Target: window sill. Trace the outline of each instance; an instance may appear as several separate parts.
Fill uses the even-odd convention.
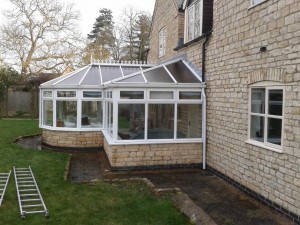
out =
[[[190,41],[183,44],[179,45],[172,50],[177,51],[181,49],[189,46],[193,44],[194,43],[198,42],[202,40],[206,37],[212,33],[212,31],[206,33],[204,33],[200,36]]]
[[[279,153],[283,153],[283,150],[281,149],[276,148],[269,146],[265,145],[262,143],[256,141],[250,140],[245,141],[246,143],[252,145],[263,148],[269,150]]]

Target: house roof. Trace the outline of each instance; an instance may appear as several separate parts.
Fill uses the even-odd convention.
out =
[[[169,85],[176,84],[174,85],[183,84],[181,85],[193,84],[197,85],[202,84],[200,72],[196,71],[193,67],[189,65],[187,61],[183,59],[176,59],[176,60],[155,66],[144,64],[133,64],[93,63],[69,74],[57,78],[42,84],[41,83],[41,88],[52,88],[56,89],[63,88],[98,88],[101,86],[110,86],[114,85],[123,86],[121,85],[129,86],[131,85],[136,86],[137,84],[142,86],[146,84],[149,85]]]

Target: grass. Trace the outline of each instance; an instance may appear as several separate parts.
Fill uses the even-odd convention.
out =
[[[19,224],[30,225],[37,224],[41,225],[52,224],[58,225],[62,224],[67,225],[91,225],[95,224],[100,225],[116,225],[120,224],[137,225],[178,225],[189,224],[188,219],[176,210],[171,203],[169,197],[160,197],[154,196],[146,185],[139,183],[109,184],[101,182],[92,184],[72,183],[63,179],[65,168],[69,158],[69,154],[31,150],[25,150],[11,142],[19,136],[31,134],[39,132],[37,121],[27,120],[0,120],[0,172],[8,172],[13,166],[20,167],[31,166],[47,207],[50,213],[49,219],[40,214],[28,215],[25,220],[21,220],[19,211],[16,191],[13,176],[11,176],[7,191],[0,209],[0,224],[8,224],[12,225]]]

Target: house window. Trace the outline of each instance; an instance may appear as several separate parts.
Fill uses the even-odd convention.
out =
[[[251,88],[251,92],[250,96],[251,100],[250,115],[250,127],[249,131],[250,140],[257,143],[261,145],[277,148],[281,148],[282,146],[283,128],[283,97],[284,93],[283,88],[279,87],[254,87],[256,88]]]
[[[251,0],[251,5],[253,6],[258,4],[266,0]]]
[[[202,0],[197,0],[199,1],[196,1],[191,5],[187,8],[186,12],[186,42],[190,41],[202,35]]]
[[[165,27],[161,29],[159,33],[159,57],[161,57],[165,55],[166,43],[166,29]]]

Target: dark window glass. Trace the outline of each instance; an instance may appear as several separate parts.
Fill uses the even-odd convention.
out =
[[[269,118],[268,121],[268,127],[267,142],[278,145],[281,145],[282,127],[282,121],[281,119]]]
[[[269,90],[269,114],[271,115],[275,115],[282,116],[282,112],[283,94],[283,90]]]
[[[144,99],[144,92],[142,91],[120,91],[120,98],[123,99]]]
[[[263,142],[264,140],[264,117],[258,116],[251,116],[251,131],[250,138],[257,141]]]

